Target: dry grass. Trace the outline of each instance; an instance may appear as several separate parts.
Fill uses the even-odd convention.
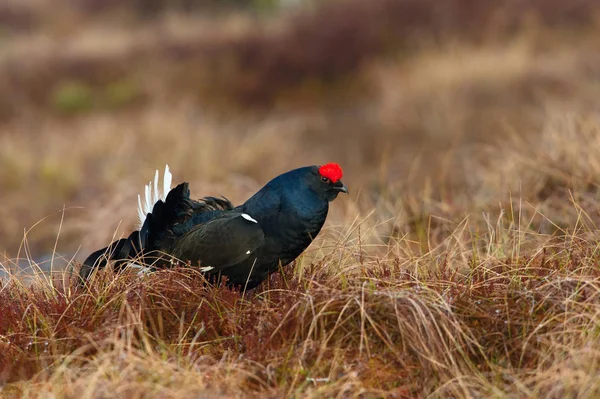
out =
[[[0,52],[0,90],[11,95],[0,98],[0,244],[0,391],[2,397],[536,397],[598,397],[600,282],[598,245],[600,160],[600,66],[596,2],[491,2],[456,0],[439,14],[425,1],[330,2],[323,8],[266,16],[163,12],[168,3],[156,1],[148,11],[141,2],[59,2],[31,0],[0,7],[6,44]],[[142,278],[102,272],[87,289],[75,289],[65,268],[133,227],[137,194],[156,169],[168,162],[177,181],[189,180],[193,196],[224,194],[238,204],[275,175],[297,166],[331,161],[341,163],[352,196],[336,199],[323,234],[295,264],[246,295],[207,285],[194,270],[169,270]],[[23,272],[24,263],[38,272]]]
[[[27,288],[15,278],[7,281],[0,292],[2,349],[0,360],[7,395],[33,397],[126,396],[186,397],[190,395],[284,397],[412,397],[527,396],[560,397],[597,392],[597,332],[600,297],[597,234],[585,231],[553,237],[529,233],[501,218],[482,233],[465,221],[439,247],[423,254],[415,254],[408,239],[391,240],[387,245],[366,244],[372,233],[363,222],[345,231],[340,240],[323,240],[314,263],[305,258],[246,296],[220,287],[209,287],[194,270],[165,271],[142,278],[104,273],[87,290],[78,290],[67,283],[68,275],[58,275],[52,284],[44,276]],[[524,249],[533,240],[536,250]]]

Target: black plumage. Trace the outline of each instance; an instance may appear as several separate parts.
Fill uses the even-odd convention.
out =
[[[93,253],[86,259],[80,271],[81,282],[85,281],[94,269],[104,267],[109,260],[116,260],[115,265],[118,270],[136,258],[156,268],[170,267],[174,259],[199,267],[210,277],[226,276],[228,284],[247,289],[253,288],[259,284],[281,265],[285,266],[298,257],[310,244],[320,231],[326,219],[330,203],[341,192],[347,193],[347,187],[341,182],[342,170],[336,163],[322,166],[310,166],[296,169],[276,177],[240,206],[235,207],[225,198],[206,197],[200,200],[191,200],[188,183],[180,184],[169,192],[164,201],[158,200],[147,215],[140,229],[131,233],[129,237],[114,242],[109,246]]]

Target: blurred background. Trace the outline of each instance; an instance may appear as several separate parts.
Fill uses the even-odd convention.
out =
[[[368,216],[383,239],[410,234],[426,251],[438,232],[441,240],[469,214],[485,229],[491,213],[500,215],[517,200],[528,229],[549,233],[574,223],[573,199],[593,223],[600,217],[596,206],[600,156],[600,2],[594,0],[6,0],[0,2],[0,200],[0,264],[10,265],[26,257],[43,262],[55,253],[80,260],[121,234],[128,234],[136,221],[137,193],[168,162],[176,182],[190,181],[192,196],[224,195],[238,204],[276,175],[302,165],[340,162],[352,196],[334,202],[329,226],[347,226],[359,215]]]

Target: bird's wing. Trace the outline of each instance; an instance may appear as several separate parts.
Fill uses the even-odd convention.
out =
[[[195,267],[199,263],[204,271],[216,272],[240,263],[248,258],[264,243],[265,235],[257,221],[245,213],[229,212],[196,226],[174,243],[174,247],[171,253],[180,260],[189,260]]]

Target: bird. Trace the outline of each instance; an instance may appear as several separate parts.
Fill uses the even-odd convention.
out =
[[[249,290],[256,287],[272,273],[289,264],[302,254],[317,236],[325,223],[330,203],[341,193],[349,194],[348,188],[341,180],[343,173],[342,169],[337,162],[296,168],[273,178],[257,192],[240,205],[234,206],[227,198],[209,196],[196,200],[190,198],[189,182],[184,182],[171,189],[172,176],[167,164],[164,174],[163,191],[158,188],[159,173],[157,169],[154,178],[154,185],[151,180],[145,187],[144,202],[138,194],[138,226],[128,237],[114,241],[108,246],[90,254],[84,262],[79,273],[79,282],[84,285],[94,270],[103,268],[111,261],[115,261],[115,270],[119,271],[127,267],[142,268],[136,261],[150,266],[154,269],[168,268],[175,264],[182,263],[198,268],[209,280],[217,282],[226,277],[226,286]]]

